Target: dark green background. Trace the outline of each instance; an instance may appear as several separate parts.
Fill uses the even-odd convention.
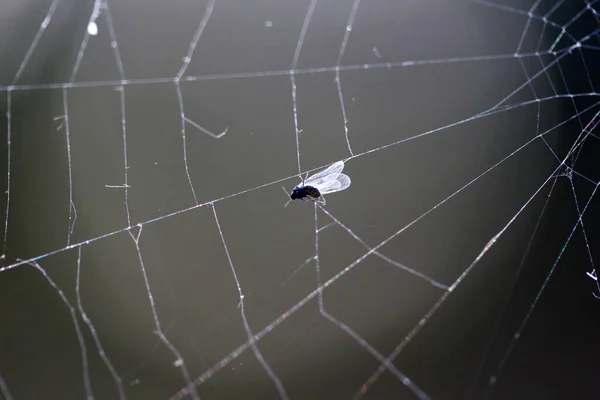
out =
[[[525,29],[530,1],[473,2],[464,0],[364,1],[360,4],[343,59],[340,77],[354,158],[344,168],[353,183],[348,190],[327,196],[327,210],[371,247],[381,243],[457,191],[452,198],[381,247],[382,255],[450,286],[550,176],[596,111],[597,59],[593,46],[563,54],[574,43],[567,34],[556,47],[557,56],[533,54],[548,49],[561,30],[533,19],[518,50],[523,57],[513,57]],[[98,18],[99,35],[91,37],[72,87],[67,88],[73,200],[77,214],[70,243],[81,245],[80,288],[82,304],[119,376],[128,399],[166,399],[186,384],[170,350],[158,341],[140,261],[145,268],[163,332],[183,356],[191,377],[201,376],[247,340],[234,278],[210,205],[196,207],[185,169],[179,104],[174,80],[206,8],[207,1],[109,1],[109,5],[127,82],[121,82],[104,13]],[[218,141],[186,124],[187,169],[199,204],[213,202],[244,298],[244,313],[254,334],[271,324],[317,287],[314,263],[295,270],[315,252],[314,209],[309,203],[293,202],[286,209],[281,184],[288,190],[299,183],[290,69],[310,1],[218,0],[185,75],[198,77],[180,82],[186,117],[217,134],[229,126],[228,133]],[[514,348],[512,340],[552,268],[573,227],[595,185],[575,175],[575,198],[567,177],[546,184],[393,363],[433,399],[502,399],[571,398],[597,391],[598,329],[594,282],[584,274],[592,269],[581,230],[576,231]],[[63,87],[69,82],[93,3],[63,0],[17,83],[12,81],[50,6],[51,1],[10,1],[0,4],[0,109],[7,110],[7,90],[11,83],[11,182],[5,267],[34,256],[75,308],[78,248],[67,249],[69,225],[69,168],[65,127],[55,117],[63,115]],[[380,364],[339,326],[341,322],[387,357],[443,294],[441,290],[372,254],[323,292],[324,316],[314,298],[262,338],[256,345],[292,399],[350,399]],[[40,272],[27,264],[0,272],[0,373],[14,399],[80,399],[85,397],[80,348],[68,308]],[[334,70],[353,1],[320,0],[314,10],[297,65],[296,81],[301,170],[306,172],[349,157]],[[198,388],[201,399],[279,399],[273,383],[249,348]],[[331,278],[367,251],[339,225],[319,232],[321,282]],[[116,385],[101,360],[85,323],[80,319],[95,399],[118,399]],[[578,39],[599,28],[590,11],[568,24],[586,4],[569,0],[547,18]],[[388,371],[367,392],[366,399],[417,398]],[[124,183],[124,154],[120,92],[122,84],[124,97],[131,225],[143,224],[138,249],[128,232],[137,235],[139,228],[128,228],[124,190],[105,187]],[[588,138],[574,168],[596,183],[598,138]],[[583,219],[593,258],[597,256],[597,201],[593,199]],[[492,391],[485,384],[506,355],[510,355]],[[499,104],[519,106],[474,120],[469,119]],[[560,2],[544,1],[533,13],[540,18]],[[7,144],[2,140],[0,176],[7,176]],[[459,189],[494,165],[494,169],[465,189]],[[322,227],[332,221],[320,210],[317,219]],[[572,100],[558,94],[592,93]],[[544,137],[505,157],[545,131]],[[525,10],[525,15],[504,9],[500,5]],[[541,71],[558,57],[562,60],[546,72]],[[3,111],[0,131],[8,133]],[[585,44],[600,46],[595,36]]]

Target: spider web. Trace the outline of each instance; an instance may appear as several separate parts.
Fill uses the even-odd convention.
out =
[[[51,0],[27,7],[3,3],[0,24],[8,57],[2,68],[5,120],[5,217],[1,273],[2,313],[0,392],[4,398],[170,399],[193,398],[515,398],[510,389],[530,377],[528,398],[540,396],[553,381],[547,374],[542,387],[528,373],[549,363],[567,386],[594,382],[543,357],[527,361],[527,351],[548,333],[535,325],[555,303],[548,299],[569,279],[582,300],[562,303],[565,313],[600,296],[594,260],[594,231],[585,225],[597,211],[595,197],[600,178],[590,161],[597,153],[599,106],[593,62],[600,47],[599,1],[487,1],[483,0],[379,2],[306,0],[291,2],[179,1],[168,3]],[[296,202],[286,208],[280,185],[290,189],[299,182],[298,175],[318,170],[342,159],[353,186],[328,197],[327,207]],[[567,349],[581,340],[572,336],[559,344]],[[585,329],[571,319],[565,325],[571,332]]]

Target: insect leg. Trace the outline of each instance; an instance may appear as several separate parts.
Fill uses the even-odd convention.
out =
[[[287,205],[293,200],[291,198],[285,203],[284,208],[288,206]],[[289,194],[283,186],[282,187],[282,188],[286,195],[287,196],[289,197],[290,196]]]
[[[302,186],[305,186],[305,180],[308,178],[309,172],[306,172],[306,176],[304,177],[301,173],[299,176],[302,182]]]

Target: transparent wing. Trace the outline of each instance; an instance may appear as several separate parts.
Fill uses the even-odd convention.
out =
[[[340,191],[344,190],[350,186],[351,180],[349,176],[340,173],[334,176],[334,179],[326,181],[323,185],[319,186],[315,186],[319,191],[322,195]]]
[[[319,190],[329,182],[335,180],[337,176],[341,173],[344,167],[344,161],[338,161],[327,168],[319,172],[312,176],[308,177],[304,183],[305,186],[310,186],[317,187]]]

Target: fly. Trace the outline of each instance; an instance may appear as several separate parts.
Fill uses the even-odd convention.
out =
[[[344,166],[344,161],[338,161],[327,168],[305,179],[297,186],[293,189],[290,195],[290,201],[297,199],[316,202],[325,205],[326,203],[324,195],[344,190],[350,186],[351,182],[350,177],[342,173]]]

